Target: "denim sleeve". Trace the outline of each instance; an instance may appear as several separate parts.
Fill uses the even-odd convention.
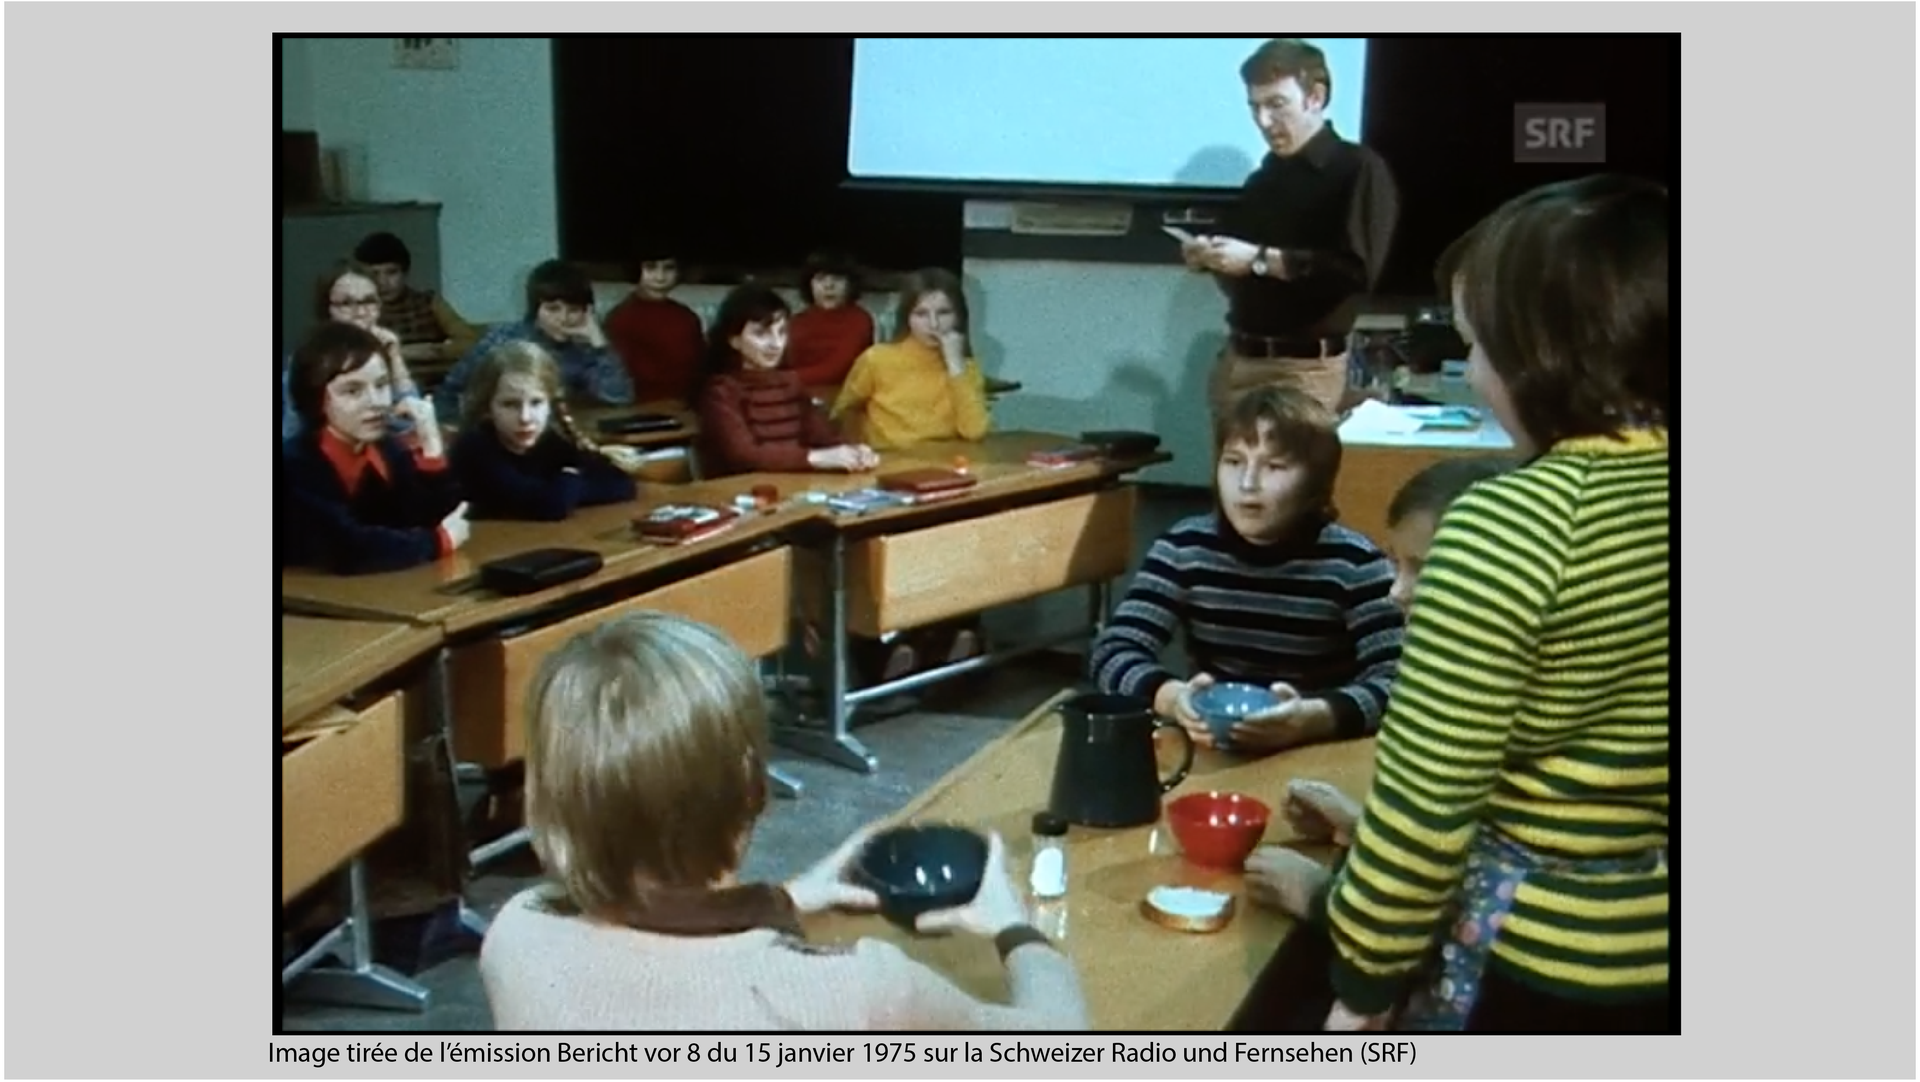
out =
[[[280,429],[283,444],[298,438],[303,428],[303,423],[293,404],[290,385],[291,369],[291,354],[282,365],[280,395],[281,406]]]

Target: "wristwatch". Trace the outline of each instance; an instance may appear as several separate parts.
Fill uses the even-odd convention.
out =
[[[1254,276],[1263,277],[1268,276],[1270,267],[1266,257],[1267,249],[1262,247],[1251,262],[1250,267],[1251,272]]]

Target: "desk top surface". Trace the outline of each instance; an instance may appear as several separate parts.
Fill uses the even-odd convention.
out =
[[[1246,898],[1240,872],[1210,871],[1185,863],[1164,819],[1160,824],[1122,830],[1071,829],[1066,843],[1069,884],[1064,946],[1078,967],[1094,1028],[1105,1030],[1217,1030],[1227,1022],[1294,923],[1282,914],[1255,906]],[[1024,884],[1032,853],[1031,817],[1047,803],[1061,730],[1055,699],[1039,709],[907,805],[891,823],[954,822],[1003,835],[1016,874]],[[1315,778],[1332,783],[1356,799],[1364,798],[1372,777],[1373,740],[1310,747],[1255,760],[1199,749],[1190,775],[1168,798],[1212,789],[1242,792],[1258,797],[1275,809],[1264,843],[1278,845],[1294,838],[1280,811],[1285,786],[1292,778]],[[915,939],[872,915],[830,914],[808,920],[809,930],[826,942],[845,942],[862,935],[886,938],[982,999],[1005,1001],[1005,975],[991,945],[968,937]],[[1153,925],[1137,908],[1148,890],[1167,883],[1239,894],[1237,914],[1225,929],[1212,935],[1189,935]]]
[[[636,502],[582,509],[564,522],[478,521],[464,549],[432,564],[382,575],[340,576],[309,569],[287,569],[281,576],[281,606],[288,611],[352,619],[394,621],[443,627],[450,634],[504,621],[574,595],[644,575],[813,520],[870,527],[877,522],[905,526],[913,518],[984,505],[1009,497],[1090,483],[1147,464],[1099,462],[1053,470],[1025,465],[1031,450],[1069,442],[1056,434],[997,433],[978,443],[937,443],[887,455],[876,474],[751,474],[681,485],[644,484]],[[804,502],[803,492],[836,492],[871,487],[877,476],[894,470],[953,465],[956,455],[964,455],[981,484],[971,492],[930,505],[886,510],[855,517],[832,515],[823,505]],[[781,502],[771,512],[748,514],[731,530],[690,545],[662,546],[645,543],[634,535],[631,520],[657,506],[689,502],[725,505],[763,483],[778,488]],[[502,597],[477,588],[478,569],[487,562],[546,546],[576,548],[599,552],[606,566],[593,576],[523,597]]]
[[[877,523],[905,527],[913,520],[996,503],[1007,498],[1068,488],[1134,472],[1146,466],[1172,459],[1165,451],[1126,460],[1101,460],[1057,468],[1033,467],[1026,460],[1033,452],[1074,443],[1073,438],[1044,432],[1012,431],[992,433],[982,441],[935,441],[881,454],[881,465],[869,473],[751,473],[702,483],[724,494],[725,499],[750,492],[757,485],[773,485],[782,501],[803,501],[806,493],[837,494],[876,487],[881,476],[911,470],[965,468],[979,483],[962,494],[920,505],[876,510],[858,515],[837,515],[818,505],[808,505],[839,528],[869,529]]]
[[[352,694],[366,684],[426,654],[442,640],[438,630],[399,623],[322,618],[283,614],[280,619],[281,717],[283,727],[303,719]]]
[[[632,520],[656,506],[688,500],[700,486],[644,485],[637,501],[582,509],[563,522],[475,521],[466,547],[434,563],[397,572],[345,577],[311,569],[287,569],[281,576],[282,609],[313,614],[442,626],[449,634],[504,621],[563,599],[702,557],[713,550],[755,540],[810,517],[808,511],[795,509],[745,517],[734,529],[690,545],[664,546],[643,542],[634,532]],[[480,565],[537,548],[577,548],[600,554],[605,566],[593,575],[518,598],[501,596],[478,587]]]

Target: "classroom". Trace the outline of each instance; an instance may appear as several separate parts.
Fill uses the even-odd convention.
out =
[[[1670,238],[1678,35],[1605,36],[872,38],[802,35],[280,39],[276,523],[279,599],[277,1028],[286,1033],[845,1031],[1679,1033],[1669,976]],[[1235,1063],[1277,1050],[1246,1040]]]

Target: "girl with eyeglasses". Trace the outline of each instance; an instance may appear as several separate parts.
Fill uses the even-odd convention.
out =
[[[394,401],[401,402],[420,397],[420,391],[405,363],[399,338],[379,323],[382,312],[378,289],[371,271],[353,260],[342,260],[333,264],[317,279],[315,289],[315,319],[321,323],[333,322],[357,326],[371,334],[380,342],[391,382]],[[294,407],[291,386],[292,358],[290,354],[282,364],[282,387],[281,434],[283,445],[290,445],[304,430],[304,422]],[[395,432],[407,432],[413,427],[410,416],[402,411],[392,417]]]

